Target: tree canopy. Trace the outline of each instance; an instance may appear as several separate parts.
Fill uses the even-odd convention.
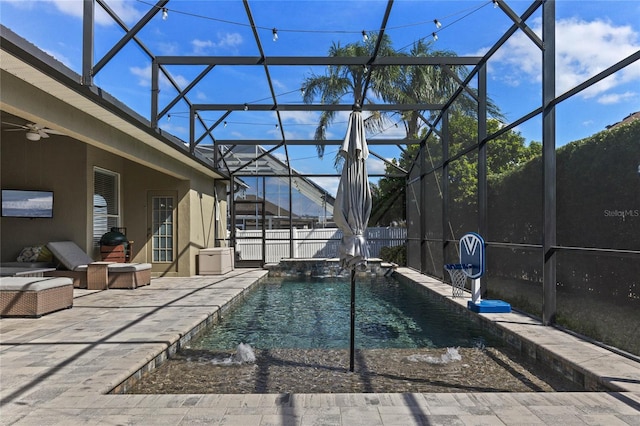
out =
[[[525,139],[519,132],[509,131],[490,141],[488,147],[487,165],[488,169],[488,179],[493,179],[502,174],[518,168],[534,157],[541,155],[542,147],[539,142],[532,142],[527,145]],[[402,221],[405,217],[404,207],[406,203],[405,195],[406,179],[391,177],[383,177],[372,190],[374,207],[371,216],[370,225],[385,225],[395,221]],[[465,205],[471,205],[476,202],[477,192],[477,148],[449,164],[449,188],[451,201]],[[454,112],[449,119],[449,157],[455,156],[478,142],[477,131],[477,119],[460,112]],[[441,139],[433,132],[424,143],[426,170],[434,170],[436,182],[439,182],[442,176],[440,169],[443,161]],[[399,160],[392,161],[408,172],[418,157],[421,145],[410,145],[401,155]],[[501,125],[497,119],[489,119],[487,123],[488,134],[496,133]],[[388,165],[385,170],[387,175],[397,174],[395,168]],[[423,130],[422,137],[426,136]]]
[[[346,99],[354,104],[375,103],[380,93],[391,92],[393,83],[397,78],[398,67],[388,66],[380,67],[374,72],[368,68],[357,65],[339,65],[337,66],[328,66],[324,75],[313,74],[304,80],[303,87],[303,102],[309,104],[318,101],[322,104],[335,105],[340,103]],[[329,50],[329,57],[371,57],[374,53],[377,37],[373,35],[366,41],[348,44],[342,47],[339,43],[334,43]],[[320,116],[319,122],[316,128],[314,138],[319,141],[326,140],[326,129],[334,120],[336,111],[323,111]],[[372,131],[379,131],[384,125],[384,115],[375,113],[365,119],[365,129]],[[387,36],[383,36],[379,49],[378,54],[384,56],[394,56],[395,52],[391,45],[391,41]],[[318,155],[322,159],[325,149],[325,145],[320,143],[316,146]],[[368,77],[370,86],[365,88]]]
[[[387,103],[406,104],[445,104],[460,88],[460,84],[468,75],[468,67],[443,64],[437,66],[380,66],[370,70],[366,67],[342,65],[328,66],[324,75],[311,74],[303,83],[303,102],[308,103],[337,104],[346,102],[373,104],[381,100]],[[370,225],[384,225],[395,221],[402,222],[405,218],[405,194],[406,178],[391,177],[399,172],[394,166],[386,165],[387,176],[371,187],[374,205],[370,221]],[[477,143],[477,91],[468,86],[449,107],[449,152],[451,156]],[[380,42],[379,51],[375,51],[377,37],[372,33],[367,40],[345,45],[334,43],[327,54],[332,57],[406,56],[413,57],[456,57],[454,52],[433,50],[432,43],[421,40],[415,42],[408,53],[394,50],[390,39],[385,35]],[[491,141],[488,163],[489,177],[514,168],[541,152],[541,145],[537,143],[526,145],[524,139],[519,133],[510,131]],[[477,150],[450,163],[450,189],[454,202],[474,203],[477,189]],[[410,139],[425,138],[434,118],[440,111],[413,111],[376,112],[365,119],[365,128],[369,133],[381,131],[388,122],[388,114],[399,115],[405,127],[405,138]],[[442,150],[439,136],[433,131],[422,145],[409,145],[392,164],[408,172],[413,166],[421,146],[424,150],[428,169],[436,169],[442,165]],[[499,109],[491,100],[487,98],[488,126],[489,134],[497,132],[503,117]],[[336,111],[323,111],[314,135],[316,141],[326,140],[326,129],[334,120]],[[325,145],[319,142],[316,147],[319,158],[324,156]],[[442,177],[436,172],[436,181]],[[336,166],[340,163],[337,156]]]

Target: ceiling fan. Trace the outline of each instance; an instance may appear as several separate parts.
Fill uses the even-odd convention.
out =
[[[31,141],[37,141],[43,138],[49,138],[49,134],[63,135],[65,134],[56,130],[50,129],[41,124],[35,123],[27,123],[24,125],[7,122],[2,122],[2,124],[17,127],[15,128],[3,129],[6,131],[26,131],[26,138]]]

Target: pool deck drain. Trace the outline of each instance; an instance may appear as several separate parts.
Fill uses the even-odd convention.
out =
[[[493,326],[523,352],[549,363],[561,374],[584,383],[587,389],[606,385],[611,392],[547,393],[463,393],[369,394],[131,395],[107,394],[115,387],[159,362],[199,327],[206,325],[231,301],[242,296],[251,285],[265,275],[266,271],[255,269],[239,269],[223,276],[153,279],[151,285],[134,290],[74,291],[74,308],[47,315],[39,319],[0,318],[0,425],[144,424],[153,425],[223,424],[228,425],[312,425],[506,424],[511,425],[534,424],[546,425],[571,424],[640,425],[640,364],[550,327],[544,327],[529,317],[518,314],[481,314],[479,320]],[[450,286],[401,267],[399,273],[452,303],[464,305],[464,299],[450,299]]]

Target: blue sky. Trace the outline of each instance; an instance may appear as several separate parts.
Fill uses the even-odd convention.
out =
[[[562,93],[640,49],[640,1],[603,1],[557,0],[557,94]],[[266,56],[325,56],[332,42],[353,43],[362,39],[362,31],[378,30],[387,1],[325,1],[307,0],[285,1],[251,0],[250,6]],[[167,20],[158,14],[137,36],[156,55],[259,55],[242,1],[171,0],[167,5]],[[395,0],[386,30],[396,49],[409,46],[418,39],[432,40],[434,49],[452,51],[461,56],[483,55],[511,25],[512,21],[489,1],[431,1]],[[82,0],[0,0],[0,22],[79,73],[81,69],[82,35]],[[559,145],[588,136],[640,109],[640,63],[636,63],[557,107],[557,139]],[[489,95],[510,121],[538,108],[541,97],[540,51],[521,31],[489,60]],[[94,79],[95,83],[146,117],[150,110],[150,59],[135,43],[129,43]],[[189,95],[193,103],[268,103],[270,96],[263,67],[216,67]],[[264,139],[267,148],[281,137],[274,112],[233,112],[214,133],[218,139]],[[300,87],[306,76],[324,73],[323,67],[271,67],[271,76],[279,103],[301,103]],[[314,147],[293,147],[288,148],[292,166],[304,173],[332,173],[334,146],[328,146],[324,162],[317,159]],[[287,138],[312,139],[319,113],[285,111],[282,116]],[[99,60],[124,33],[98,6],[97,25],[95,31],[95,61]],[[108,4],[130,28],[156,2],[133,0],[121,1],[107,0]],[[186,140],[188,136],[187,106],[179,104],[172,111],[172,120],[162,119],[160,127]],[[174,67],[169,68],[174,79],[184,88],[204,67]],[[517,128],[528,141],[541,139],[539,116]],[[343,139],[348,113],[340,114],[328,131],[330,138]],[[399,157],[399,150],[394,146],[371,148],[384,158]],[[161,87],[160,102],[166,104],[176,92],[164,81]],[[370,173],[383,173],[384,164],[373,156],[368,163]],[[506,1],[519,15],[530,5],[531,1]],[[526,23],[540,35],[541,15],[539,11]],[[397,128],[391,122],[384,137],[403,137],[402,125]],[[314,178],[332,192],[337,185],[337,178]],[[212,125],[222,113],[209,113],[204,119]],[[272,28],[277,28],[278,40],[272,41]],[[285,152],[281,148],[275,154],[283,158]],[[439,29],[434,23],[435,18],[443,25]],[[433,42],[433,31],[439,37]]]

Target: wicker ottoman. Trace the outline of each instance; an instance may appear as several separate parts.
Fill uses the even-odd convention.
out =
[[[0,316],[4,317],[9,316],[38,317],[52,312],[73,307],[73,280],[69,278],[31,277],[0,277]]]
[[[112,263],[108,265],[108,289],[134,289],[141,286],[149,285],[151,277],[151,264],[147,263]]]

